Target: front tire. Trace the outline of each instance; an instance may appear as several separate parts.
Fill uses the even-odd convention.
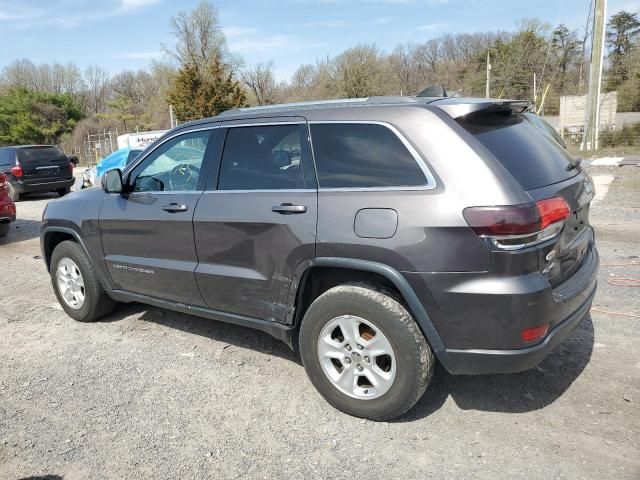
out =
[[[106,293],[102,287],[91,263],[81,246],[74,241],[65,241],[57,245],[52,254],[50,269],[53,288],[59,303],[67,314],[74,319],[83,322],[91,322],[97,320],[113,310],[115,303]]]
[[[431,380],[435,361],[431,350],[418,326],[406,308],[390,294],[375,286],[366,284],[349,284],[332,288],[317,298],[306,312],[300,330],[299,340],[300,352],[305,369],[314,386],[333,407],[353,416],[379,421],[389,420],[398,417],[407,411],[420,399]]]

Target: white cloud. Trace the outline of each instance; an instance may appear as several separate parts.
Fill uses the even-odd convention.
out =
[[[43,13],[42,11],[33,9],[22,9],[16,5],[9,5],[7,10],[0,10],[0,22],[17,22],[35,19],[41,16]]]
[[[303,42],[298,36],[285,34],[267,35],[254,28],[244,27],[231,27],[222,28],[230,50],[243,55],[257,54],[285,48],[291,51],[299,51],[325,45],[322,43],[315,43]]]
[[[137,9],[159,3],[160,0],[120,0],[120,9],[123,11],[128,11]]]
[[[118,0],[118,4],[113,8],[104,10],[71,8],[52,6],[48,8],[28,9],[24,8],[16,1],[3,2],[0,0],[0,23],[10,23],[11,29],[24,30],[45,25],[51,25],[66,28],[71,28],[86,22],[93,22],[130,14],[139,9],[161,2],[163,0]]]

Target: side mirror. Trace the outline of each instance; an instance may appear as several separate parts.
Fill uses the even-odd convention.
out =
[[[120,169],[115,169],[107,171],[103,174],[101,182],[102,188],[106,193],[123,193],[122,174]]]

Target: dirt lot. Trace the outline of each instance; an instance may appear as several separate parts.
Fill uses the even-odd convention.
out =
[[[453,377],[440,370],[421,402],[397,422],[374,423],[349,417],[331,408],[312,387],[296,357],[283,345],[263,334],[241,328],[138,305],[123,306],[99,324],[82,324],[70,320],[56,303],[39,250],[38,230],[42,209],[54,196],[31,197],[19,203],[17,228],[0,245],[0,479],[14,479],[45,474],[69,479],[104,478],[409,478],[555,478],[640,479],[640,293],[638,287],[621,286],[620,277],[640,277],[640,167],[593,166],[590,170],[598,182],[599,200],[591,209],[602,260],[599,289],[590,319],[535,370],[512,376]]]

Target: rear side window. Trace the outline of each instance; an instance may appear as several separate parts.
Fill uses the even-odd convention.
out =
[[[272,125],[229,128],[225,141],[218,187],[220,190],[299,189],[315,188],[314,175],[307,138],[306,124],[292,124],[290,125]]]
[[[22,148],[17,150],[18,159],[20,163],[25,164],[32,162],[36,162],[60,159],[64,157],[64,153],[59,148],[53,147],[36,147],[34,148]]]
[[[573,162],[572,157],[555,141],[537,128],[522,115],[498,112],[472,115],[459,119],[458,123],[480,141],[526,190],[534,189],[562,181],[572,177],[579,173],[578,169],[567,169]]]
[[[0,149],[0,166],[5,166],[14,165],[15,163],[15,151],[12,149]]]
[[[329,124],[312,124],[311,132],[319,184],[320,188],[365,188],[388,187],[414,187],[425,186],[427,182],[425,175],[414,157],[396,134],[385,126],[376,124],[327,123]]]

